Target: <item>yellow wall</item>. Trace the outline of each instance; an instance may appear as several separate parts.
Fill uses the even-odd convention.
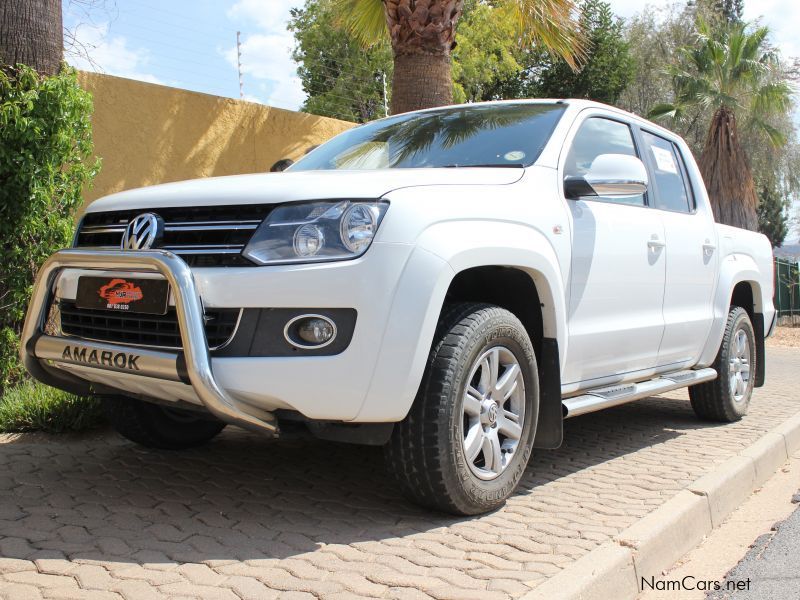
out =
[[[79,72],[80,85],[94,95],[93,131],[96,156],[102,157],[102,167],[92,189],[85,194],[85,200],[90,201],[113,192],[153,184],[200,177],[268,171],[273,163],[282,158],[299,159],[310,146],[323,142],[354,124],[343,121],[280,109],[258,104],[203,94],[95,73]]]

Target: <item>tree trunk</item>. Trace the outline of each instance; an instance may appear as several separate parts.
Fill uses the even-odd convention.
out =
[[[746,156],[739,142],[735,115],[731,109],[723,106],[714,113],[707,135],[704,147],[699,163],[699,167],[707,189],[715,218],[717,222],[754,231],[758,231],[757,209],[758,201],[751,170]]]
[[[49,76],[58,72],[63,57],[62,0],[2,0],[0,11],[0,65],[5,70],[20,63],[31,67],[41,74]]]
[[[386,19],[394,54],[394,69],[391,108],[393,114],[452,103],[451,51],[455,44],[455,28],[463,9],[463,0],[384,0]]]
[[[395,56],[392,87],[391,113],[395,114],[443,105],[452,104],[452,94],[451,59],[449,55],[411,54]]]

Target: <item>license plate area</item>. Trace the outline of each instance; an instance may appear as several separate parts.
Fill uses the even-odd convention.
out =
[[[78,282],[75,303],[78,308],[105,310],[130,313],[164,315],[167,311],[169,292],[169,287],[166,280],[156,279],[142,279],[123,277],[112,277],[80,276]]]

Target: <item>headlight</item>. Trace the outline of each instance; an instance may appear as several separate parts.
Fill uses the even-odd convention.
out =
[[[321,201],[314,202],[286,204],[275,208],[260,225],[243,251],[244,256],[260,265],[328,261],[355,258],[362,255],[369,247],[388,207],[388,203],[376,201]]]
[[[377,223],[377,213],[370,207],[363,204],[353,204],[347,208],[344,212],[340,222],[340,229],[341,239],[345,247],[353,253],[360,253],[369,246],[375,234]]]

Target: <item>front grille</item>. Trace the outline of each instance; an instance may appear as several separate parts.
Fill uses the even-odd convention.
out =
[[[252,262],[243,257],[241,253],[254,232],[271,210],[272,205],[240,205],[232,206],[189,207],[169,207],[153,209],[165,222],[164,235],[159,247],[176,253],[191,266],[199,267],[214,266],[255,266]],[[110,248],[119,249],[126,226],[135,216],[148,212],[147,208],[129,210],[89,213],[84,216],[76,240],[76,247],[91,248]]]
[[[178,349],[182,347],[175,308],[171,306],[165,315],[134,314],[103,310],[77,308],[73,302],[62,301],[58,303],[61,331],[65,335],[96,341],[173,349]],[[235,333],[241,309],[206,309],[205,314],[205,331],[210,349],[215,349],[226,344]]]

